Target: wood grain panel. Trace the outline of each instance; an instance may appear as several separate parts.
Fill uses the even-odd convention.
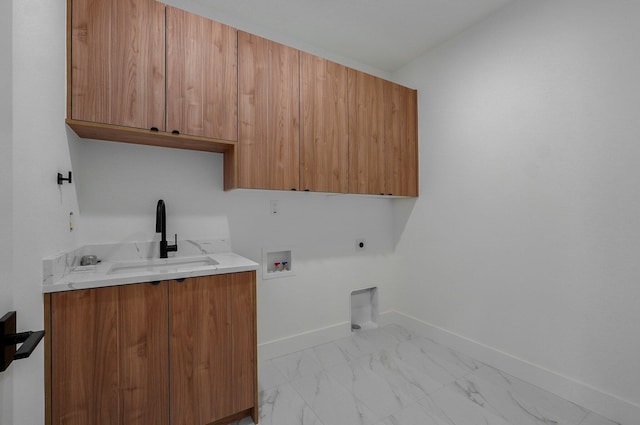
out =
[[[237,34],[234,28],[213,21],[172,7],[167,7],[167,131],[177,130],[183,134],[237,141]]]
[[[44,425],[52,425],[52,387],[52,364],[51,335],[52,331],[51,316],[51,293],[47,293],[43,295],[44,309],[44,325],[45,335],[44,337],[45,363],[44,367],[45,371],[45,388],[44,392],[45,412],[45,418]]]
[[[233,354],[232,362],[233,380],[233,412],[241,411],[255,407],[254,422],[257,418],[257,388],[256,369],[257,356],[256,313],[255,272],[245,272],[228,275],[231,281],[231,315],[232,331],[231,350]]]
[[[349,192],[360,194],[385,194],[384,167],[384,157],[385,153],[384,138],[385,111],[384,104],[384,80],[355,70],[348,69],[349,87]]]
[[[240,187],[262,189],[290,190],[299,189],[299,54],[297,50],[238,30],[239,116],[238,183]]]
[[[268,181],[274,183],[275,188],[289,189],[294,187],[299,189],[299,137],[300,133],[299,122],[300,105],[299,84],[299,51],[290,47],[275,43],[270,41],[270,48],[271,56],[269,89],[270,93],[268,110],[270,114],[269,124],[268,139],[271,143],[273,157],[276,167],[270,167],[268,162]]]
[[[51,376],[51,412],[53,424],[131,425],[168,424],[168,387],[167,282],[159,286],[142,284],[64,292],[52,294],[51,319]]]
[[[202,138],[197,136],[177,135],[165,132],[155,132],[144,129],[127,128],[118,126],[71,120],[67,119],[66,122],[76,133],[79,137],[91,139],[156,146],[222,153],[226,153],[230,150],[235,150],[237,142],[215,139]]]
[[[239,103],[238,187],[251,188],[268,188],[270,182],[267,181],[267,168],[271,167],[274,160],[267,137],[269,114],[268,107],[264,104],[269,98],[268,82],[269,76],[269,44],[268,40],[240,31],[238,33]]]
[[[120,374],[119,385],[121,400],[121,424],[132,425],[167,425],[169,420],[168,363],[168,282],[162,282],[158,285],[144,284],[118,286],[118,337]]]
[[[170,424],[175,425],[204,425],[233,414],[233,406],[232,387],[233,383],[231,350],[229,344],[231,340],[231,310],[230,297],[231,283],[226,274],[188,279],[183,282],[171,281],[170,286],[170,375],[171,389],[170,393],[171,413]]]
[[[235,144],[229,149],[225,150],[224,155],[224,190],[226,191],[238,188],[238,175],[237,152],[237,145]]]
[[[156,127],[162,131],[165,108],[165,8],[163,4],[153,0],[109,0],[112,5],[112,51],[110,59],[112,96],[111,109],[111,123],[140,128]]]
[[[118,379],[120,371],[118,366],[117,307],[117,287],[64,292],[52,295],[52,402],[53,425],[83,425],[90,424],[101,425],[120,424],[121,411],[119,402]]]
[[[385,159],[386,193],[391,195],[406,196],[418,196],[418,153],[417,130],[417,91],[389,82],[385,82]]]
[[[349,140],[347,98],[348,87],[347,68],[336,63],[302,52],[300,57],[301,101],[300,177],[300,186],[302,190],[339,193],[348,193]]]
[[[107,123],[111,122],[111,91],[110,82],[111,78],[109,65],[111,54],[111,13],[112,9],[110,1],[106,0],[91,1],[87,0],[72,0],[72,18],[70,23],[72,56],[71,69],[71,84],[70,89],[72,118],[76,119]]]
[[[404,134],[405,146],[403,158],[406,163],[403,175],[403,186],[405,189],[402,194],[406,196],[419,197],[419,182],[420,178],[419,165],[419,146],[418,123],[418,94],[417,90],[405,89],[405,113],[407,117],[406,130]]]
[[[163,131],[165,100],[164,80],[165,60],[164,5],[153,0],[73,0],[71,18],[71,119],[83,120],[139,128],[155,127]]]

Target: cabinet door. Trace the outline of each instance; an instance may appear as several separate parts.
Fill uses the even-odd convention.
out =
[[[255,423],[258,422],[257,358],[256,294],[255,285],[255,272],[245,272],[227,275],[231,282],[231,297],[230,301],[231,307],[232,339],[231,343],[233,380],[234,384],[232,388],[233,392],[234,411],[239,412],[252,409],[251,414]]]
[[[165,5],[152,0],[70,0],[71,12],[71,63],[69,69],[69,106],[68,115],[71,119],[148,129],[154,127],[164,130],[165,86],[164,76],[165,68]]]
[[[323,192],[344,193],[348,192],[348,171],[349,145],[347,99],[347,68],[336,63],[302,52],[300,57],[301,99],[300,179],[300,189]]]
[[[253,272],[245,273],[210,276],[187,279],[182,282],[172,281],[170,285],[170,339],[171,425],[204,425],[255,407],[255,352],[256,348],[255,331],[255,301]]]
[[[348,74],[349,104],[349,192],[359,194],[385,194],[385,189],[384,127],[385,123],[384,92],[384,80],[349,68]]]
[[[107,424],[124,425],[168,424],[167,336],[167,283],[157,286],[142,284],[54,293],[51,297],[51,388],[52,424],[57,425],[103,425]]]
[[[299,52],[294,49],[238,30],[239,116],[238,175],[239,187],[261,189],[298,190],[299,184]]]
[[[235,29],[208,19],[171,7],[167,7],[167,130],[171,132],[177,130],[182,134],[235,141],[237,137],[237,37]]]
[[[417,130],[417,91],[389,82],[385,82],[385,168],[385,193],[389,195],[408,196],[418,196],[418,153]]]

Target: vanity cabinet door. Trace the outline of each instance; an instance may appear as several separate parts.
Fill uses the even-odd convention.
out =
[[[164,131],[165,85],[165,5],[153,0],[70,0],[70,52],[68,108],[68,117],[75,120],[145,129],[156,128]]]
[[[232,369],[234,384],[232,388],[233,392],[233,412],[249,411],[255,423],[258,423],[257,351],[256,283],[255,272],[245,272],[226,275],[231,283],[231,333]]]
[[[255,271],[193,278],[170,282],[170,339],[171,425],[205,425],[224,418],[251,415],[257,423],[256,337],[255,314]]]
[[[46,298],[50,303],[50,367],[51,381],[49,414],[53,425],[127,425],[168,424],[168,383],[167,286],[165,282],[158,285],[140,284],[54,293]]]

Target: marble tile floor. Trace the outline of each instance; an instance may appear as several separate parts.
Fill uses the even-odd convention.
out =
[[[270,360],[259,365],[260,409],[260,425],[617,425],[588,410],[532,385],[456,352],[429,339],[417,336],[396,324],[377,329],[357,331],[349,337]],[[255,425],[249,417],[232,425]]]

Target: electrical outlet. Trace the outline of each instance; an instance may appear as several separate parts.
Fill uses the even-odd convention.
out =
[[[355,240],[355,247],[356,251],[365,251],[366,247],[366,241],[364,238],[360,238]]]
[[[278,215],[280,211],[279,210],[279,204],[277,200],[271,200],[270,203],[270,214],[273,215]]]

